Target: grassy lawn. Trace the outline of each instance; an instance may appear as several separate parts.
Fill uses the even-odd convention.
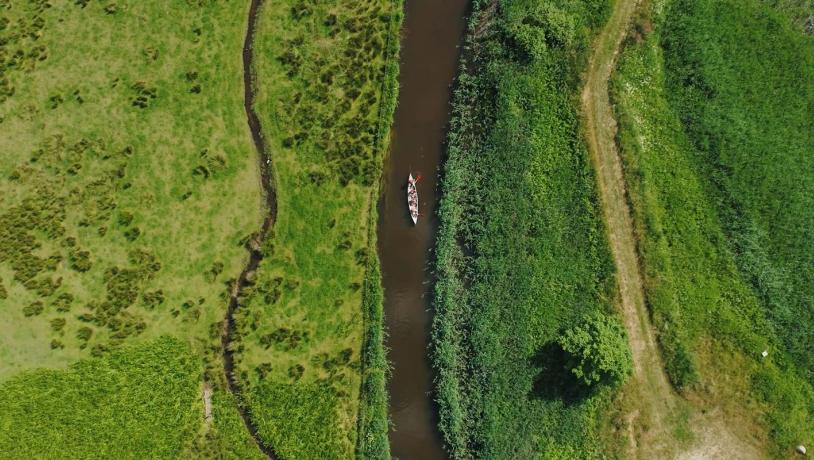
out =
[[[620,125],[619,137],[644,270],[646,291],[670,378],[692,400],[708,400],[733,412],[740,424],[755,424],[758,435],[768,426],[771,454],[784,458],[797,443],[810,444],[814,415],[814,393],[811,386],[811,314],[810,275],[812,244],[806,235],[811,219],[811,141],[807,131],[811,125],[810,101],[814,95],[814,75],[810,71],[814,41],[801,35],[792,22],[760,2],[707,2],[653,1],[653,17],[643,16],[634,28],[614,78],[613,93]],[[759,353],[766,348],[771,354],[764,360]]]
[[[362,354],[365,333],[380,329],[375,313],[381,309],[380,300],[363,303],[364,293],[379,291],[371,226],[375,224],[373,212],[395,94],[395,57],[401,13],[400,2],[388,0],[326,3],[296,0],[264,3],[260,15],[254,48],[258,89],[256,106],[272,158],[279,216],[263,249],[265,256],[237,314],[240,339],[235,357],[249,408],[263,438],[284,458],[350,458],[370,435],[386,443],[386,425],[378,423],[378,433],[368,433],[366,421],[358,431],[361,377],[368,367]],[[380,397],[375,404],[384,408],[382,356],[374,389]]]
[[[437,244],[437,281],[433,340],[442,433],[453,458],[571,458],[600,456],[604,449],[597,438],[614,390],[604,384],[583,392],[565,366],[566,354],[556,343],[563,332],[586,316],[602,312],[613,318],[614,277],[591,167],[577,116],[579,77],[593,30],[602,25],[610,11],[609,2],[556,1],[545,4],[528,1],[476,2],[468,37],[465,70],[459,77],[443,183],[444,195],[440,206],[441,229]]]
[[[112,427],[105,417],[77,414],[77,426],[61,447],[74,448],[77,456],[99,447],[98,432],[110,431],[111,442],[131,436],[155,436],[132,453],[144,457],[174,456],[189,440],[191,420],[203,423],[201,409],[188,409],[193,394],[198,396],[205,369],[216,384],[220,377],[218,325],[226,310],[225,282],[239,273],[247,253],[239,242],[258,227],[263,214],[256,159],[244,116],[241,53],[247,7],[206,1],[113,1],[0,1],[0,219],[0,392],[8,397],[36,400],[53,384],[61,392],[83,391],[82,404],[104,404],[104,388],[91,385],[106,372],[98,360],[62,374],[28,370],[35,367],[61,369],[82,358],[112,356],[125,367],[142,352],[116,351],[130,342],[168,344],[161,336],[173,336],[185,360],[161,359],[153,363],[163,370],[139,366],[129,370],[144,383],[131,403],[159,398],[149,418],[134,417],[125,427]],[[61,419],[50,419],[50,412],[68,413],[75,401],[67,397],[27,408],[32,423],[14,423],[13,439],[28,439],[35,431],[56,432]],[[178,376],[171,387],[148,383],[150,375]],[[164,416],[177,425],[156,431],[150,423]],[[44,439],[39,456],[54,456]],[[227,398],[216,385],[216,399]]]

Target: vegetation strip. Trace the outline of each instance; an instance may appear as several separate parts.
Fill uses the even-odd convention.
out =
[[[378,253],[376,232],[379,216],[377,211],[381,180],[371,191],[368,226],[368,252],[376,255],[369,258],[365,273],[362,301],[365,327],[361,352],[362,375],[360,381],[360,402],[357,415],[357,429],[359,433],[355,451],[357,458],[387,460],[391,457],[388,435],[389,431],[388,400],[386,385],[389,368],[385,347],[384,310],[384,296],[381,280],[381,271]],[[392,18],[384,46],[386,67],[381,89],[382,101],[379,108],[374,148],[385,153],[399,94],[399,58],[400,44],[397,39],[402,26],[404,0],[392,0],[396,13]]]
[[[280,458],[349,458],[358,449],[381,445],[382,433],[365,431],[385,427],[380,410],[368,406],[387,403],[382,391],[362,396],[378,373],[367,360],[376,340],[367,341],[366,335],[377,326],[370,292],[375,243],[369,237],[369,226],[384,155],[380,137],[388,132],[379,117],[392,115],[393,94],[381,94],[391,86],[393,45],[389,35],[396,34],[400,13],[397,2],[384,0],[360,3],[348,1],[328,3],[311,0],[283,0],[263,3],[258,13],[252,70],[261,85],[256,85],[254,104],[268,148],[273,149],[275,194],[279,212],[266,238],[255,245],[263,256],[237,297],[233,342],[234,375],[241,385],[242,395],[261,439],[272,446]]]
[[[452,458],[592,458],[607,454],[600,437],[618,384],[624,381],[632,367],[622,324],[613,308],[613,266],[601,222],[601,211],[578,117],[579,81],[592,37],[612,13],[608,1],[570,1],[542,2],[518,0],[474,2],[464,57],[455,92],[447,158],[444,170],[436,269],[437,276],[433,338],[441,430]]]
[[[258,167],[260,171],[261,186],[263,190],[268,213],[264,218],[260,230],[246,244],[249,251],[249,260],[235,282],[230,296],[222,339],[223,360],[228,389],[235,397],[241,417],[247,429],[261,450],[271,459],[276,458],[273,448],[259,437],[257,428],[245,403],[240,383],[235,375],[234,352],[232,345],[236,331],[234,315],[238,307],[241,291],[247,284],[247,280],[256,270],[263,256],[259,249],[261,242],[265,240],[276,218],[277,208],[271,165],[271,158],[264,140],[259,119],[254,108],[254,85],[255,81],[252,64],[254,53],[253,48],[258,12],[264,0],[251,0],[242,55],[244,78],[244,106],[250,131],[258,156]]]

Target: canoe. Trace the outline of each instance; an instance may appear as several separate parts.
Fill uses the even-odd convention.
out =
[[[408,179],[407,188],[407,201],[409,212],[414,225],[417,224],[418,216],[418,197],[416,185],[416,181],[410,172]]]

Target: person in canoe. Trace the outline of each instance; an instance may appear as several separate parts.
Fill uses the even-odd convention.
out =
[[[414,225],[417,224],[418,216],[418,196],[416,184],[422,179],[420,175],[416,178],[414,178],[411,172],[408,177],[407,192],[407,199],[409,212]]]

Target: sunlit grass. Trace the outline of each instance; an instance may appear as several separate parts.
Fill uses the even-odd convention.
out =
[[[0,97],[0,282],[7,295],[0,302],[0,383],[34,367],[60,368],[92,355],[104,356],[127,344],[170,334],[192,349],[195,368],[182,391],[198,396],[204,366],[220,395],[219,328],[227,307],[226,281],[240,272],[248,254],[239,241],[259,227],[264,212],[255,155],[243,107],[242,50],[248,5],[202,1],[107,1],[0,2],[2,48]],[[166,450],[144,449],[143,457],[172,456],[191,440],[183,436],[200,432],[196,429],[152,434]],[[110,430],[111,440],[126,432],[100,417],[87,419],[81,433],[92,437],[95,430]],[[31,407],[28,415],[44,424],[36,429],[53,430],[43,408]],[[174,417],[177,406],[156,404],[153,417]],[[88,439],[77,438],[61,447],[81,455]],[[170,375],[184,371],[170,361],[154,363]],[[16,424],[14,436],[25,440],[34,425]],[[78,269],[73,259],[86,251],[88,266]],[[144,384],[139,392],[165,392],[166,388]],[[202,424],[201,413],[185,411],[183,416]],[[31,387],[27,398],[49,390],[46,386]],[[55,411],[69,411],[73,401],[66,399]],[[231,418],[237,417],[235,406],[230,406]],[[88,404],[101,403],[91,394]]]
[[[381,327],[367,322],[362,298],[369,258],[376,256],[370,240],[371,218],[385,146],[381,141],[389,126],[394,72],[386,69],[396,35],[401,3],[388,0],[326,4],[315,1],[266,2],[259,17],[256,47],[257,109],[271,156],[279,211],[255,282],[238,312],[241,339],[238,348],[240,378],[247,387],[246,396],[262,437],[283,457],[322,458],[349,458],[356,447],[362,364],[361,348],[366,327]]]

